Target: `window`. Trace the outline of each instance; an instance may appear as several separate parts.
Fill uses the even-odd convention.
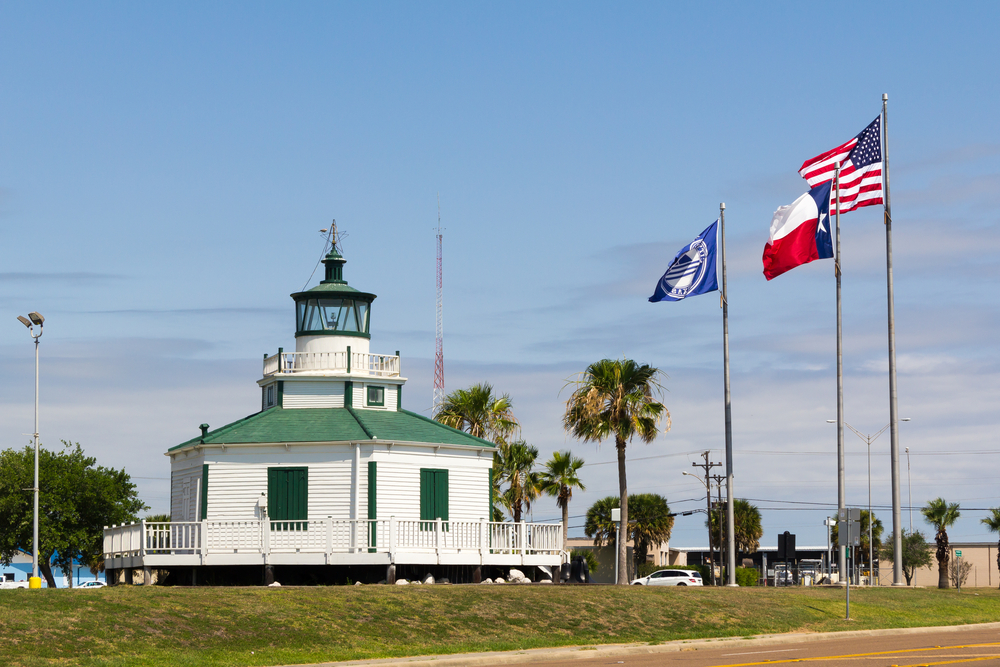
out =
[[[421,523],[421,530],[434,530],[434,523],[429,522],[439,519],[445,521],[449,520],[448,485],[448,471],[441,469],[420,469],[420,519],[429,523]]]
[[[274,405],[274,384],[267,386],[266,390],[267,394],[267,406],[269,407]]]
[[[306,530],[308,515],[308,467],[276,467],[268,469],[268,513],[271,524],[271,530],[277,531],[288,530]]]
[[[382,386],[373,386],[369,385],[367,388],[367,406],[373,406],[380,407],[384,406],[384,402],[385,388]]]
[[[308,299],[310,300],[297,302],[296,314],[297,318],[297,331],[330,331],[360,333],[368,333],[368,315],[369,303],[349,299]]]

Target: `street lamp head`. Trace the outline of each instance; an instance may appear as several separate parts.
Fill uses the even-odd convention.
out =
[[[837,420],[833,420],[829,419],[825,421],[828,423],[836,423]]]
[[[33,324],[40,326],[44,324],[44,317],[40,313],[36,312],[30,312],[28,316]]]
[[[18,316],[17,319],[24,325],[30,329],[32,325],[31,323],[26,317],[22,316]]]
[[[899,421],[902,421],[906,422],[911,421],[911,418],[903,418]]]

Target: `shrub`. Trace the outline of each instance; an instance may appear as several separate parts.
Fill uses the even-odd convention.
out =
[[[759,572],[753,568],[736,568],[736,583],[741,587],[758,586]]]

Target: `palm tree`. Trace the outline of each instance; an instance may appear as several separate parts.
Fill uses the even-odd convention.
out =
[[[869,558],[869,514],[868,510],[860,510],[861,519],[859,528],[860,534],[858,552],[858,560],[870,567]],[[884,527],[882,521],[875,515],[871,528],[873,545],[872,546],[872,554],[880,554],[883,546],[881,542],[881,537],[884,531]],[[831,539],[832,543],[837,544],[839,539],[839,523],[832,526]]]
[[[734,514],[735,542],[737,554],[754,554],[759,548],[759,541],[763,534],[761,516],[758,508],[747,500],[736,498],[734,505]],[[710,515],[712,543],[712,548],[720,549],[720,543],[725,541],[724,536],[726,529],[724,518],[725,514],[725,501],[718,507]]]
[[[669,541],[675,517],[670,516],[670,510],[666,499],[658,494],[644,493],[633,495],[628,499],[632,517],[628,525],[629,529],[628,533],[633,542],[636,567],[638,573],[638,565],[646,562],[649,548],[660,543]]]
[[[949,552],[949,543],[946,529],[954,524],[960,515],[958,502],[949,504],[941,497],[929,502],[921,511],[927,522],[936,528],[935,542],[937,546],[936,555],[939,571],[939,580],[938,587],[943,590],[950,587],[948,572]]]
[[[494,395],[492,385],[484,382],[465,389],[455,390],[446,396],[434,417],[436,421],[495,443],[499,447],[505,444],[520,428],[512,410],[512,402],[508,393],[498,397]],[[494,455],[492,496],[494,500],[492,521],[502,521],[504,499],[500,491],[501,465],[501,453],[498,448]]]
[[[659,370],[647,364],[641,364],[629,359],[617,360],[605,359],[592,364],[584,371],[580,380],[574,381],[577,387],[568,401],[563,421],[565,429],[586,442],[600,442],[613,435],[618,455],[619,498],[623,525],[628,523],[628,499],[625,462],[625,451],[627,443],[637,436],[644,442],[650,443],[657,437],[660,418],[667,417],[666,431],[670,429],[669,414],[665,406],[653,397],[663,389],[658,380]],[[617,584],[628,585],[625,542],[618,544],[618,561]]]
[[[498,445],[504,443],[518,431],[519,425],[512,411],[512,402],[508,393],[498,397],[494,395],[492,385],[484,382],[465,389],[458,389],[448,394],[444,399],[434,419],[439,422],[457,429],[465,431],[474,436],[491,441]]]
[[[981,519],[981,523],[987,526],[988,529],[992,532],[1000,533],[1000,508],[993,508],[989,511],[992,513],[988,517]],[[1000,570],[1000,541],[998,541],[997,565]]]
[[[882,546],[881,539],[884,529],[883,523],[877,516],[869,515],[868,510],[861,510],[860,534],[860,544],[859,548],[861,552],[859,560],[867,564],[870,569],[874,565],[869,562],[869,550],[873,554],[879,554]],[[871,530],[872,540],[871,549],[869,549],[869,521],[871,521]]]
[[[563,544],[566,544],[568,536],[568,505],[572,498],[573,488],[579,488],[582,492],[587,489],[579,477],[579,470],[584,464],[584,459],[572,456],[571,451],[554,452],[551,459],[545,464],[546,468],[541,474],[541,491],[556,498],[557,505],[562,509]]]
[[[617,534],[618,524],[612,520],[612,509],[619,507],[620,498],[615,496],[608,496],[595,502],[587,511],[585,523],[585,535],[594,539],[595,546],[600,547],[617,544]]]
[[[532,501],[536,499],[539,493],[541,482],[539,474],[532,471],[539,453],[537,448],[520,439],[514,442],[500,444],[496,457],[499,473],[493,477],[500,483],[506,482],[509,486],[501,496],[501,501],[510,513],[515,523],[521,522],[522,508],[529,510]]]

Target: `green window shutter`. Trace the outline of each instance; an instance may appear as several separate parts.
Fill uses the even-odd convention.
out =
[[[368,511],[367,518],[372,521],[377,520],[377,462],[371,460],[368,464]],[[369,552],[374,553],[377,545],[377,525],[371,522],[369,529]]]
[[[440,470],[435,472],[435,518],[440,518],[444,521],[449,520],[449,497],[448,474],[448,470]]]
[[[208,490],[208,486],[209,464],[203,464],[201,484],[201,497],[200,520],[207,520]]]
[[[276,467],[268,469],[268,512],[271,522],[299,521],[308,519],[308,467]],[[305,524],[294,524],[272,523],[272,530],[302,530],[306,528]]]
[[[420,469],[420,521],[432,521],[440,517],[443,521],[449,520],[448,483],[448,471],[439,469]],[[421,524],[421,530],[433,530],[433,523]]]
[[[486,516],[488,522],[492,521],[493,513],[493,509],[495,501],[494,492],[494,471],[491,465],[489,472],[488,479],[489,489],[488,493],[489,501],[489,508]]]
[[[420,518],[422,521],[433,520],[434,504],[433,484],[434,484],[433,470],[427,469],[420,469]],[[422,525],[422,529],[428,529],[427,525]]]

